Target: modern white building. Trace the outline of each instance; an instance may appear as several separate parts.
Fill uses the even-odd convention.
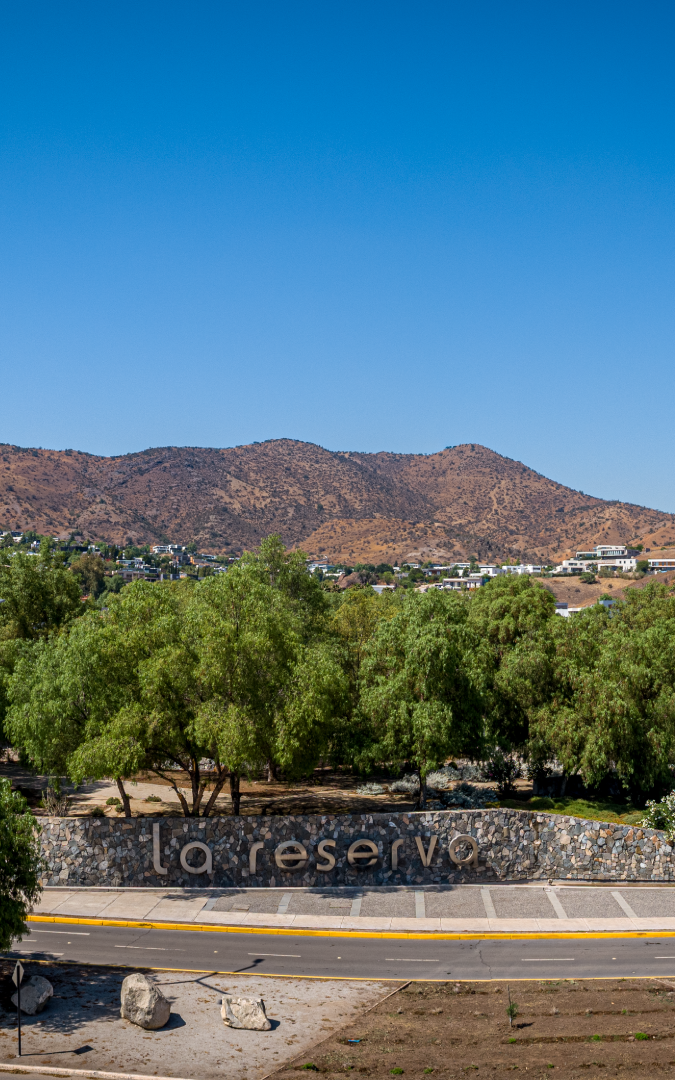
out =
[[[675,559],[670,558],[670,559],[657,558],[651,559],[651,558],[647,560],[649,564],[649,569],[654,572],[661,572],[663,573],[675,569]]]
[[[460,591],[464,589],[473,590],[480,587],[484,584],[484,576],[480,573],[476,574],[471,574],[467,577],[453,578],[446,578],[439,583],[435,588],[450,589]]]
[[[528,564],[519,564],[514,566],[506,565],[501,569],[503,573],[520,575],[527,574],[529,575],[542,573],[543,567],[538,565]]]
[[[615,571],[626,572],[634,571],[641,553],[621,545],[596,545],[592,551],[578,551],[574,559],[565,560],[555,568],[555,573],[579,573],[589,571],[593,572],[598,571],[604,567]]]

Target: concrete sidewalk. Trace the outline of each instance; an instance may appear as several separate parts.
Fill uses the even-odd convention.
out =
[[[243,927],[428,933],[526,933],[675,931],[675,886],[616,885],[618,886],[462,885],[419,888],[395,887],[368,888],[224,889],[120,889],[47,887],[33,914],[37,915]]]

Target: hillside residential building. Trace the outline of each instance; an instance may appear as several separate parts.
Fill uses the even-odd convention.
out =
[[[467,577],[455,578],[447,578],[438,583],[439,584],[428,586],[437,588],[459,590],[465,589],[472,590],[479,588],[484,584],[484,575],[480,574],[471,574]]]
[[[556,601],[555,607],[556,613],[564,617],[568,617],[572,615],[588,609],[595,605],[591,604],[583,606],[569,606],[567,602],[561,601]],[[615,601],[611,599],[598,599],[596,604],[606,607],[612,607]]]
[[[587,571],[598,571],[604,567],[614,571],[627,572],[634,572],[641,552],[618,545],[597,545],[592,551],[578,551],[574,559],[565,560],[555,568],[554,573],[579,573]]]
[[[597,545],[590,551],[576,551],[576,559],[583,559],[587,558],[596,559],[609,559],[629,556],[631,555],[636,556],[640,553],[633,549],[629,549],[623,545]]]
[[[502,568],[502,572],[509,574],[527,575],[543,573],[542,572],[544,568],[540,565],[526,564],[519,564],[514,566],[506,565]]]
[[[660,572],[664,573],[670,570],[675,570],[675,559],[670,558],[668,559],[650,559],[648,561],[650,570],[654,572]]]

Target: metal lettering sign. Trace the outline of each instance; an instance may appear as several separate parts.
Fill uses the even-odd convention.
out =
[[[436,833],[425,837],[418,835],[407,839],[415,841],[417,857],[409,850],[406,854],[406,840],[399,838],[391,840],[389,853],[375,841],[365,838],[353,841],[346,852],[348,867],[359,870],[389,863],[392,871],[399,870],[401,859],[410,862],[411,858],[418,857],[424,869],[440,869],[444,857]],[[322,838],[318,842],[315,854],[297,840],[285,840],[267,852],[262,840],[251,844],[248,851],[248,872],[253,878],[260,873],[263,860],[268,863],[271,856],[278,869],[287,874],[304,870],[313,858],[317,872],[327,873],[336,868],[337,856],[327,849],[336,847],[336,839]],[[177,851],[182,869],[192,875],[204,874],[213,876],[213,851],[204,841],[190,841]],[[479,843],[469,834],[459,834],[450,841],[447,851],[452,869],[477,866],[479,861]],[[162,854],[159,822],[152,825],[152,862],[155,873],[166,876],[170,870],[161,863]],[[187,855],[193,849],[204,853],[204,861],[196,866],[187,862]],[[164,854],[170,858],[172,849],[165,847]]]
[[[12,976],[12,980],[17,989],[21,983],[23,979],[24,974],[24,970],[23,966],[20,961],[17,961]]]

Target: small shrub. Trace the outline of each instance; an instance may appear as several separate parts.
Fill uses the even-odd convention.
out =
[[[461,772],[452,766],[446,766],[440,769],[432,771],[428,774],[426,780],[428,786],[437,790],[448,790],[451,783],[462,778]]]
[[[510,1037],[508,1041],[510,1043],[516,1043],[517,1041],[516,1037]]]
[[[42,797],[42,805],[49,816],[64,816],[67,814],[69,801],[68,797],[62,794],[57,786],[54,787],[48,786]]]
[[[506,1008],[506,1012],[509,1020],[509,1026],[512,1026],[514,1020],[518,1014],[518,1006],[516,1002],[512,1001],[510,993],[510,987],[507,986],[508,1000],[508,1004]]]
[[[98,806],[94,806],[90,812],[90,816],[96,818],[100,818],[105,816],[105,812],[102,807],[97,805]]]
[[[463,782],[451,791],[443,793],[442,800],[444,805],[470,809],[481,809],[490,803],[494,803],[498,801],[497,793],[492,789],[481,789],[467,782]]]
[[[369,782],[358,786],[356,790],[358,795],[379,795],[384,793],[385,789],[381,784]]]
[[[121,800],[117,797],[109,797],[106,801],[106,805],[111,806],[117,806],[121,805]]]
[[[484,768],[486,778],[495,782],[500,795],[504,796],[514,791],[514,781],[521,776],[522,768],[520,762],[512,755],[506,755],[498,747],[494,752]]]
[[[317,1066],[313,1063],[309,1062],[301,1066],[301,1069],[315,1071],[319,1071]]]
[[[647,1034],[642,1032],[636,1032],[635,1035],[635,1039],[641,1041],[649,1039],[651,1037]]]
[[[675,790],[658,801],[647,801],[646,806],[646,812],[640,823],[644,827],[663,830],[669,840],[675,839]]]
[[[156,795],[152,794],[151,794],[143,801],[150,802],[160,802],[162,801],[160,797]]]
[[[390,786],[391,793],[401,793],[416,794],[419,790],[419,776],[412,774],[407,774],[402,778],[393,782]]]
[[[391,1074],[394,1075],[401,1075],[404,1073],[404,1069],[400,1067],[396,1067],[392,1069],[391,1070]]]

